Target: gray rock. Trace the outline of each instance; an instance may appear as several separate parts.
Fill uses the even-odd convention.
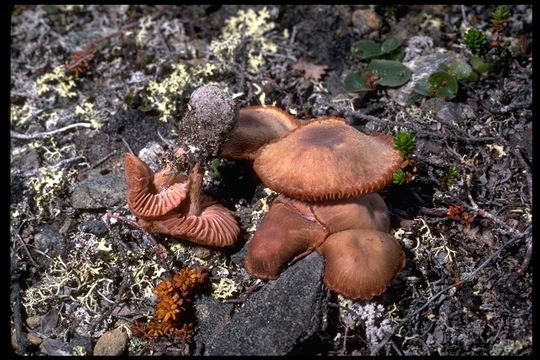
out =
[[[96,356],[118,356],[122,355],[125,351],[127,347],[129,339],[126,333],[120,328],[116,328],[116,329],[106,332],[100,337],[96,344],[94,348],[93,355]]]
[[[193,355],[199,356],[203,354],[205,349],[205,341],[211,338],[222,331],[226,325],[230,322],[233,310],[233,304],[224,303],[208,295],[204,295],[194,300],[194,307],[198,330],[194,337],[195,343],[195,347]]]
[[[71,348],[68,343],[58,339],[47,338],[43,340],[39,347],[40,351],[45,354],[53,356],[67,356],[71,355]]]
[[[424,97],[414,92],[414,87],[418,81],[438,70],[439,65],[444,64],[450,64],[455,61],[459,61],[466,62],[465,58],[461,55],[456,53],[439,50],[440,51],[428,55],[416,57],[407,62],[402,63],[409,68],[412,72],[411,80],[403,86],[396,89],[388,89],[388,95],[398,104],[402,106],[406,106],[410,105],[416,101],[417,101]]]
[[[232,319],[225,329],[207,342],[207,350],[204,355],[285,355],[297,350],[302,343],[312,337],[319,331],[324,328],[323,316],[326,312],[326,301],[328,292],[323,289],[321,282],[324,266],[324,259],[316,253],[312,253],[283,272],[277,280],[268,282],[263,288],[249,297],[244,306]]]
[[[77,209],[86,210],[95,210],[109,208],[121,204],[126,201],[127,186],[123,177],[111,172],[103,175],[98,172],[93,172],[88,175],[88,178],[80,182],[73,191],[71,198],[72,206]]]
[[[34,236],[34,244],[37,249],[43,252],[47,252],[51,256],[55,256],[61,254],[64,249],[65,244],[66,240],[60,233],[58,227],[54,224],[44,224],[38,228]]]

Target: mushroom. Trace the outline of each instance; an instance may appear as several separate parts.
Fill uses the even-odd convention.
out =
[[[222,147],[221,156],[232,159],[244,159],[253,160],[256,152],[260,147],[268,143],[284,136],[301,124],[297,119],[281,109],[271,106],[252,106],[240,109],[236,123],[227,140]]]
[[[169,166],[154,175],[151,169],[141,160],[136,156],[126,152],[123,156],[125,167],[125,176],[128,187],[128,194],[127,198],[130,211],[135,215],[142,218],[154,218],[166,215],[176,208],[187,197],[189,182],[176,174]]]
[[[230,246],[234,244],[238,238],[240,231],[232,212],[201,194],[202,182],[202,172],[198,163],[191,169],[189,177],[178,175],[169,164],[154,175],[148,165],[132,154],[127,153],[123,155],[125,166],[125,175],[128,188],[128,204],[132,213],[140,218],[137,222],[139,226],[151,232],[161,233],[177,237],[184,237],[198,244],[220,247]],[[186,152],[175,150],[176,157],[181,156]]]
[[[371,229],[352,229],[335,233],[329,236],[317,250],[318,253],[324,256],[326,261],[323,282],[330,289],[346,297],[353,299],[362,299],[366,300],[381,294],[392,281],[403,267],[405,263],[404,253],[396,239],[387,233]]]
[[[359,196],[378,191],[387,185],[392,179],[393,173],[401,166],[403,159],[400,153],[392,147],[384,137],[366,135],[347,124],[344,120],[332,116],[318,120],[313,120],[299,127],[278,141],[263,146],[259,151],[254,162],[254,169],[264,184],[276,191],[297,199],[312,201],[324,199],[340,199]]]
[[[275,279],[284,267],[289,263],[313,251],[324,241],[328,233],[322,224],[318,223],[308,207],[304,207],[302,203],[295,205],[293,200],[281,195],[274,200],[268,213],[252,238],[245,261],[244,266],[249,273],[259,278],[268,279]]]
[[[189,215],[185,216],[181,213],[172,215],[161,219],[157,219],[144,223],[143,227],[149,231],[160,233],[174,237],[184,237],[197,244],[216,247],[225,247],[234,245],[240,233],[240,230],[231,211],[221,205],[217,204],[213,201],[206,201],[202,202],[202,210],[200,214],[196,215]]]
[[[284,267],[315,250],[326,258],[327,262],[323,281],[331,289],[347,297],[366,300],[382,293],[404,265],[405,256],[398,242],[389,234],[390,224],[387,208],[382,198],[376,193],[391,181],[393,172],[401,166],[403,160],[399,152],[391,147],[388,137],[366,135],[348,125],[341,119],[330,117],[311,121],[297,128],[282,138],[261,147],[256,154],[254,167],[264,184],[277,191],[282,193],[274,202],[250,242],[245,262],[246,270],[254,276],[267,279],[274,279]]]

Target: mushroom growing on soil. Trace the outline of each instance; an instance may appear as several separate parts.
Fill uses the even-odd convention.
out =
[[[244,159],[253,160],[256,152],[260,147],[268,143],[284,136],[294,129],[301,125],[297,119],[281,109],[271,106],[250,106],[239,110],[238,118],[234,127],[229,136],[228,140],[223,144],[221,156],[230,159]]]
[[[400,154],[384,136],[372,136],[361,133],[337,117],[314,120],[300,126],[280,139],[262,146],[256,154],[254,168],[264,184],[274,190],[282,193],[274,202],[250,242],[244,268],[252,275],[266,279],[275,279],[285,267],[313,251],[317,252],[326,258],[325,274],[323,280],[327,287],[349,298],[366,300],[381,294],[392,281],[404,265],[405,257],[398,241],[389,235],[390,223],[387,208],[382,198],[376,193],[391,181],[393,172],[400,168],[403,160]]]

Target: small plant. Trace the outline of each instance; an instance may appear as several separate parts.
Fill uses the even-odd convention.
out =
[[[412,157],[414,153],[416,146],[416,142],[415,137],[412,133],[406,132],[397,132],[394,138],[394,147],[398,150],[405,159],[402,169],[397,170],[393,175],[393,183],[397,185],[402,185],[411,181],[414,179],[414,174],[416,170]]]
[[[489,43],[487,37],[479,29],[471,28],[464,34],[463,39],[463,43],[465,46],[472,54],[480,57],[484,57],[489,49]]]
[[[442,181],[443,185],[448,187],[452,185],[459,174],[459,170],[455,165],[454,167],[453,165],[449,167]]]
[[[471,66],[469,64],[462,62],[457,62],[447,67],[443,64],[440,68],[442,69],[435,72],[428,77],[420,80],[415,84],[414,91],[422,95],[430,97],[440,97],[449,100],[456,96],[459,88],[458,81],[471,81],[473,82],[478,80],[478,76]]]
[[[413,134],[408,132],[397,132],[394,138],[394,147],[399,150],[403,157],[407,159],[411,158],[414,152],[416,146],[416,142],[415,138]]]
[[[393,175],[393,183],[397,185],[401,185],[407,182],[407,173],[401,169],[398,169]]]
[[[366,71],[361,72],[359,71],[349,74],[345,79],[344,83],[345,89],[349,92],[371,91],[376,89],[377,85],[392,87],[400,86],[406,83],[411,78],[411,71],[399,61],[403,58],[403,52],[400,48],[401,42],[397,37],[390,37],[380,45],[372,40],[361,40],[354,44],[352,50],[353,55],[358,57],[362,60],[371,60]]]
[[[492,12],[491,17],[491,23],[492,25],[495,30],[501,30],[508,24],[511,14],[507,7],[503,5],[500,5]]]

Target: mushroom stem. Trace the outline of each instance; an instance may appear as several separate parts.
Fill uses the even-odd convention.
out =
[[[197,162],[192,169],[189,176],[190,178],[190,186],[189,197],[190,195],[189,209],[187,215],[188,217],[193,215],[195,216],[199,216],[201,212],[201,205],[200,207],[201,199],[201,195],[203,176],[203,172],[199,162]]]

